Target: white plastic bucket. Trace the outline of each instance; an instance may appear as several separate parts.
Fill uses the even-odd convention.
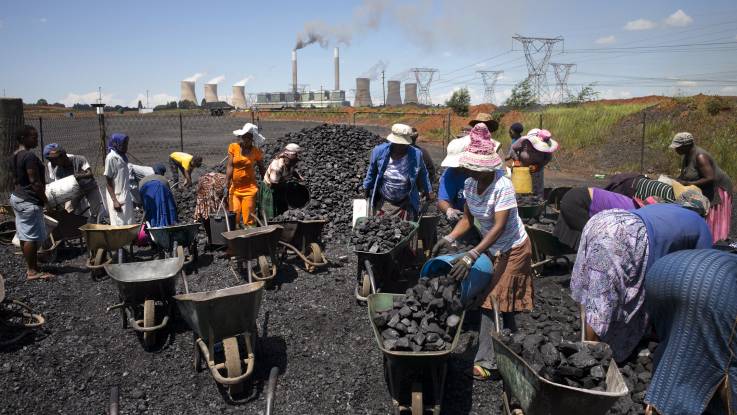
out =
[[[353,199],[353,210],[352,225],[354,227],[356,222],[359,218],[368,216],[368,199]]]
[[[70,175],[62,179],[57,180],[46,185],[45,191],[48,201],[48,207],[53,208],[61,205],[73,199],[80,194],[80,188],[79,184],[74,176]]]

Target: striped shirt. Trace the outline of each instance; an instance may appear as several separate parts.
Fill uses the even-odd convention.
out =
[[[271,185],[280,183],[292,177],[295,165],[294,164],[288,165],[284,157],[276,157],[270,164],[264,176],[264,182]]]
[[[399,202],[403,200],[408,196],[411,189],[409,177],[409,157],[405,155],[401,158],[396,160],[390,157],[389,161],[383,176],[381,191],[382,196],[386,199],[393,202]]]
[[[675,201],[675,194],[672,186],[662,182],[643,177],[638,179],[635,184],[635,197],[644,200],[651,196],[655,196],[665,200],[666,201],[672,203]]]
[[[464,188],[464,195],[470,212],[476,221],[480,232],[483,236],[490,231],[494,225],[494,213],[510,210],[506,224],[500,236],[488,249],[489,253],[493,256],[506,252],[524,243],[527,237],[523,222],[518,215],[516,197],[511,181],[505,177],[503,171],[497,170],[496,177],[492,184],[488,186],[482,194],[478,194],[477,189],[478,182],[471,177],[466,180]]]

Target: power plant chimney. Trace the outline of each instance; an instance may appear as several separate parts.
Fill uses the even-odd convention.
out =
[[[205,84],[204,87],[205,96],[205,100],[207,103],[214,102],[218,102],[219,100],[217,92],[217,84]]]
[[[298,83],[297,74],[297,57],[296,50],[294,50],[293,49],[291,58],[292,62],[292,91],[295,95],[296,94],[298,90],[298,86],[297,81]]]
[[[370,78],[356,78],[356,89],[354,105],[356,107],[361,107],[372,106],[372,102],[370,92]]]
[[[196,97],[195,90],[195,81],[181,81],[180,97],[180,101],[189,101],[197,105],[199,104]]]
[[[405,83],[405,91],[404,104],[418,104],[417,91],[417,83]]]
[[[396,80],[388,80],[387,83],[387,89],[386,106],[397,106],[402,105],[402,101],[400,93],[401,82]]]
[[[339,63],[339,51],[338,47],[334,47],[334,70],[335,82],[335,86],[334,90],[336,91],[340,90]]]
[[[234,85],[232,88],[232,95],[231,104],[238,109],[243,109],[247,108],[245,92],[245,86]]]

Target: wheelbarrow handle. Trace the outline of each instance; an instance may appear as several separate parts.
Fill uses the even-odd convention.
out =
[[[165,327],[169,320],[169,316],[164,317],[161,324],[155,326],[149,327],[145,327],[141,326],[142,320],[136,320],[129,316],[128,319],[129,324],[135,331],[142,332],[151,332],[159,330]]]

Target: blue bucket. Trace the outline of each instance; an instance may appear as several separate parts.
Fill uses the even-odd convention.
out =
[[[461,283],[461,300],[465,308],[478,302],[487,291],[491,282],[493,274],[493,263],[486,254],[482,254],[475,262],[467,277]],[[430,259],[424,264],[420,274],[420,278],[431,278],[446,275],[452,267],[451,261],[461,255],[443,255]]]

